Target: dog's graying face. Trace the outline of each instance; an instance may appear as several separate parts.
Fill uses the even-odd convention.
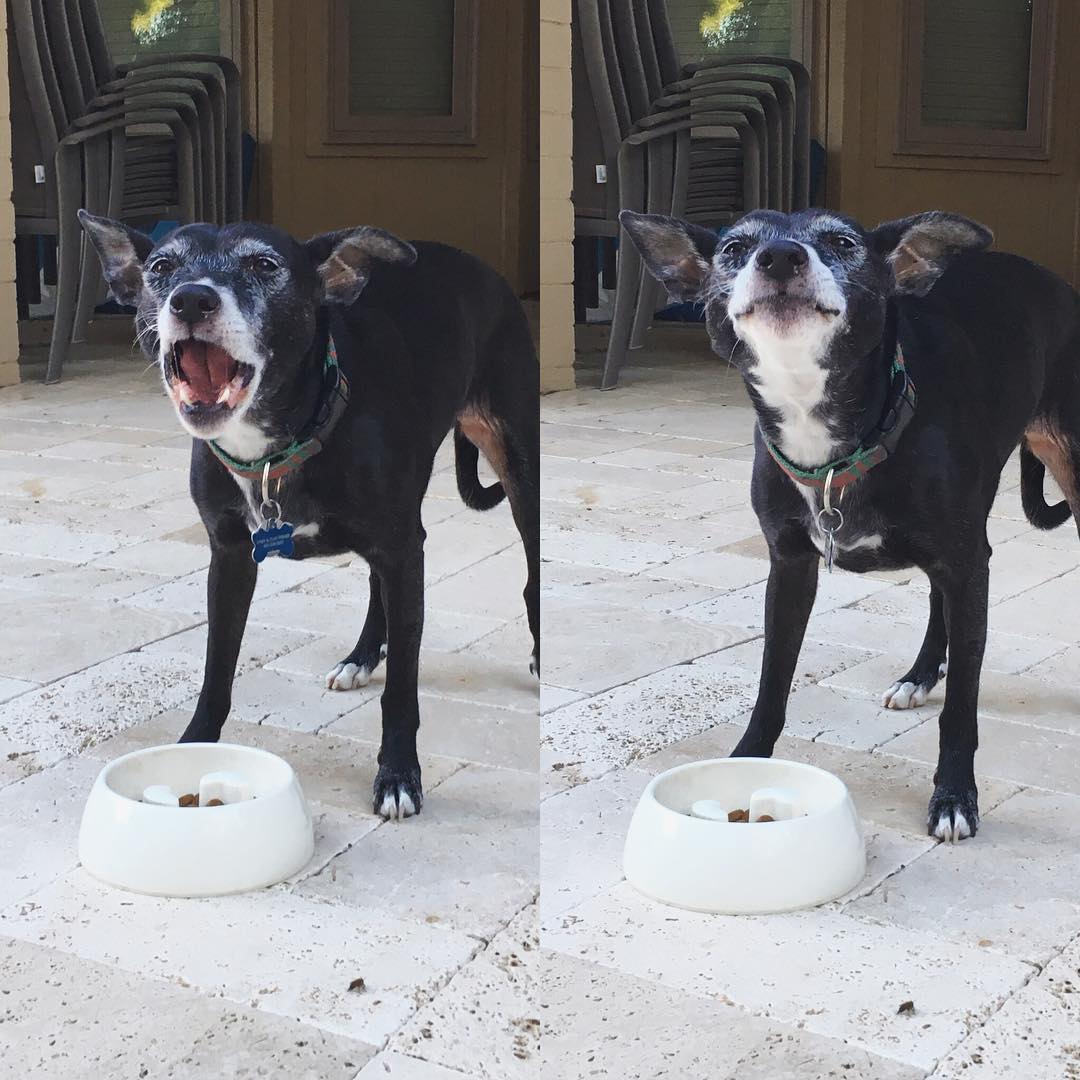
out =
[[[361,294],[376,260],[407,265],[416,260],[414,248],[386,232],[365,227],[320,235],[303,244],[273,227],[248,223],[219,227],[202,223],[178,228],[155,245],[149,237],[122,224],[79,211],[80,220],[97,251],[112,292],[120,302],[135,306],[138,339],[146,356],[159,362],[165,387],[184,427],[197,438],[219,439],[253,424],[258,428],[259,404],[290,386],[299,363],[312,344],[318,307],[323,303],[351,304]]]
[[[676,299],[698,301],[706,304],[706,322],[715,352],[746,370],[796,351],[815,360],[832,351],[852,358],[864,356],[881,337],[890,294],[926,295],[952,259],[964,251],[986,249],[994,239],[987,228],[958,215],[935,211],[891,222],[868,232],[852,219],[823,210],[812,209],[792,214],[763,210],[748,213],[721,236],[677,219],[623,212],[620,219],[650,269]]]

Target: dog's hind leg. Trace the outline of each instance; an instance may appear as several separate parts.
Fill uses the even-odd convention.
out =
[[[369,569],[369,598],[366,618],[359,638],[351,652],[324,676],[327,689],[348,690],[364,686],[368,683],[372,674],[386,654],[386,622],[380,578],[374,569]]]
[[[942,593],[936,585],[931,584],[929,618],[923,642],[917,657],[910,670],[885,691],[881,702],[885,707],[898,710],[918,707],[924,704],[931,690],[946,673],[947,635]]]
[[[535,435],[526,432],[526,438],[510,453],[513,463],[509,469],[510,476],[505,484],[515,523],[520,534],[527,562],[527,580],[523,595],[533,644],[530,671],[538,677],[540,672],[540,640],[539,607],[540,574],[539,565],[540,543],[539,475],[538,430]]]
[[[820,555],[814,550],[791,555],[772,553],[766,596],[764,649],[758,694],[748,727],[731,755],[769,757],[785,723],[787,702],[799,654],[816,594]]]
[[[458,419],[458,430],[482,452],[496,474],[511,506],[512,515],[523,545],[527,566],[527,580],[523,595],[533,646],[530,662],[531,673],[539,675],[540,653],[539,597],[540,581],[540,529],[539,392],[537,359],[524,315],[519,308],[487,348],[494,354],[487,370],[495,373],[483,382],[481,401],[468,404]]]
[[[974,552],[973,566],[965,577],[941,579],[949,646],[949,674],[944,705],[939,720],[939,756],[934,778],[935,788],[928,808],[928,834],[942,840],[955,841],[975,835],[979,823],[978,796],[974,773],[974,757],[978,744],[977,712],[979,683],[986,640],[990,549],[984,538],[981,551]]]

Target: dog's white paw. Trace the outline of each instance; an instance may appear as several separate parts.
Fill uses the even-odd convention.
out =
[[[346,662],[340,662],[325,676],[325,685],[327,689],[342,691],[363,687],[371,680],[371,670],[365,667]]]
[[[949,813],[941,813],[933,832],[934,837],[942,841],[954,843],[973,836],[973,831],[965,816],[958,808]]]
[[[919,707],[925,703],[929,692],[927,688],[909,681],[901,682],[897,681],[882,695],[882,705],[887,708],[901,710]]]

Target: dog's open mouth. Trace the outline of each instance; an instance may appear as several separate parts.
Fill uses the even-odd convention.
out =
[[[168,358],[170,392],[179,407],[185,414],[232,411],[246,398],[249,385],[255,374],[255,367],[239,361],[218,345],[191,338],[176,342]]]

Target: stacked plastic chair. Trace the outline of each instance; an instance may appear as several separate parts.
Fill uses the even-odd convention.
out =
[[[726,57],[683,66],[677,55],[663,0],[577,0],[582,63],[587,73],[607,166],[608,187],[604,216],[577,217],[578,235],[605,235],[621,209],[676,215],[710,228],[721,228],[750,210],[764,206],[787,211],[807,206],[809,193],[810,113],[809,76],[800,63],[786,58],[755,56]],[[639,346],[662,296],[662,287],[643,271],[635,246],[624,237],[620,247],[614,312],[602,388],[615,387],[627,348]]]
[[[70,341],[80,339],[103,289],[97,259],[86,249],[76,215],[79,208],[148,226],[159,220],[232,220],[241,217],[240,83],[238,70],[228,58],[205,55],[159,56],[120,68],[113,63],[95,0],[8,0],[13,37],[13,165],[17,237],[55,236],[58,242],[56,305],[46,381],[59,380]],[[36,163],[45,165],[45,184],[29,186],[24,182]]]

